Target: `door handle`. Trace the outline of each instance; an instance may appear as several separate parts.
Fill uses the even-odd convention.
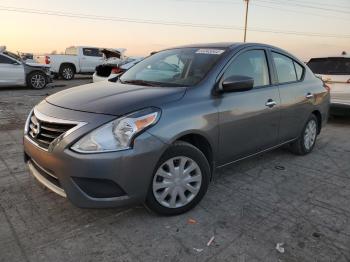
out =
[[[270,108],[274,107],[277,103],[273,100],[271,99],[269,99],[266,103],[265,105]]]
[[[307,93],[305,97],[308,99],[310,99],[314,97],[314,95],[310,93]]]

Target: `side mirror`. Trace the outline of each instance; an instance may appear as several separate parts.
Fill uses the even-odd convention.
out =
[[[22,63],[16,62],[18,61],[13,61],[12,64],[15,65],[20,65]]]
[[[241,75],[235,75],[227,78],[222,82],[222,91],[225,92],[236,92],[247,91],[252,89],[254,85],[254,80],[253,78]]]

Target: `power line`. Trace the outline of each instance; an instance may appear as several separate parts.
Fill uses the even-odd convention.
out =
[[[297,2],[305,4],[313,5],[318,6],[322,6],[320,7],[324,6],[333,7],[344,9],[350,9],[350,5],[346,6],[340,5],[331,4],[321,3],[306,1],[300,0],[293,0],[293,2]],[[289,2],[291,1],[285,0],[281,0],[287,2],[291,3]]]
[[[0,11],[6,11],[11,12],[24,13],[44,15],[74,18],[105,21],[124,22],[131,23],[148,24],[169,26],[186,27],[207,28],[212,29],[233,30],[237,30],[241,31],[245,29],[244,28],[236,26],[205,24],[186,23],[182,22],[174,21],[148,20],[136,19],[120,17],[113,17],[90,15],[92,14],[73,13],[60,11],[44,10],[33,9],[23,8],[4,6],[0,6]],[[291,35],[308,36],[313,37],[346,38],[350,38],[350,35],[325,34],[310,32],[288,31],[277,30],[264,28],[255,28],[253,27],[248,30],[256,32],[264,32],[269,33]]]
[[[251,3],[255,6],[272,9],[288,12],[301,14],[305,14],[314,16],[323,17],[327,17],[340,20],[349,21],[350,21],[350,19],[347,19],[343,17],[336,16],[317,13],[307,12],[303,11],[299,11],[290,9],[281,8],[281,7],[265,5],[255,3]]]
[[[345,17],[334,16],[330,15],[326,15],[318,13],[304,12],[304,11],[288,9],[272,6],[258,4],[254,1],[256,3],[252,3],[256,6],[260,6],[261,7],[274,9],[288,12],[311,15],[321,17],[328,17],[340,20],[350,21],[350,19],[346,19]],[[219,1],[199,0],[169,0],[167,1],[176,2],[186,2],[197,3],[218,4],[232,4],[236,5],[237,4],[241,5],[241,1],[237,2],[231,1]],[[347,8],[344,6],[339,6],[327,4],[319,4],[316,6],[332,6],[342,8]],[[298,0],[294,0],[294,2],[305,3],[315,4],[315,2],[309,2]],[[272,5],[278,5],[278,2],[271,2]],[[280,4],[287,4],[288,0],[281,0],[283,1],[287,1],[287,2],[283,2]]]
[[[324,8],[319,6],[315,6],[304,4],[294,2],[292,3],[281,3],[280,1],[276,2],[278,1],[257,0],[255,1],[261,2],[273,4],[278,5],[284,5],[295,6],[308,8],[321,10],[323,11],[334,12],[341,13],[350,14],[350,11],[336,10],[337,9]]]

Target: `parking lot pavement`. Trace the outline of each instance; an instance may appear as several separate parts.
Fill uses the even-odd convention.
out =
[[[119,209],[80,209],[73,206],[66,200],[43,188],[27,172],[22,160],[22,131],[25,119],[31,108],[47,95],[72,86],[91,82],[87,77],[71,81],[56,81],[47,89],[38,91],[22,88],[0,89],[0,261],[299,261],[350,261],[350,118],[337,118],[330,121],[319,138],[313,153],[303,157],[293,155],[284,149],[279,149],[219,170],[206,195],[200,205],[188,213],[174,217],[160,217],[150,212],[142,206]],[[283,243],[283,249],[276,250],[277,243]],[[214,236],[214,241],[207,247],[208,241]]]

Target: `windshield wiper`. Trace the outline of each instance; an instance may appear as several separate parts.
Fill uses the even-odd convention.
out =
[[[149,86],[158,86],[160,85],[155,82],[148,81],[142,80],[136,80],[138,79],[132,80],[127,80],[123,81],[120,79],[119,79],[122,84],[132,84],[136,85]]]

